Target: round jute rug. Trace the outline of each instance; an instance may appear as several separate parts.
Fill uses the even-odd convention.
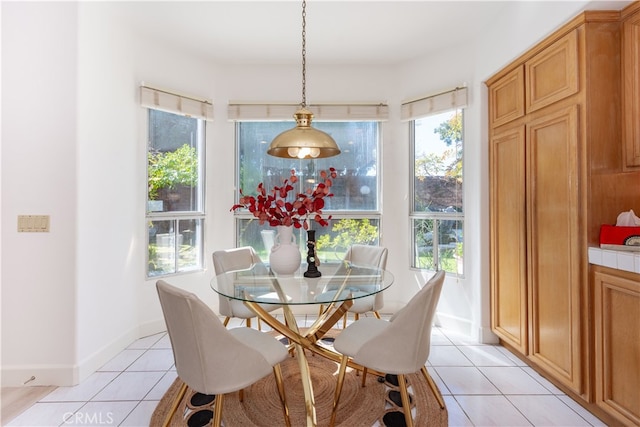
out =
[[[380,377],[368,374],[365,387],[361,387],[361,373],[357,376],[355,370],[348,368],[344,383],[335,425],[344,427],[399,426],[405,425],[396,377],[391,375]],[[245,390],[243,403],[239,401],[238,392],[225,395],[222,420],[226,427],[246,426],[251,427],[276,427],[285,425],[278,393],[273,375],[269,375]],[[330,419],[337,376],[338,364],[323,357],[306,353],[311,372],[318,426],[327,426]],[[441,409],[423,376],[419,372],[407,376],[415,426],[444,427],[448,425],[447,409]],[[189,389],[171,421],[171,426],[204,426],[210,424],[215,402],[214,397],[200,394]],[[306,426],[305,403],[297,359],[291,357],[281,364],[292,426]],[[150,426],[158,426],[162,424],[182,383],[178,377],[161,399],[152,416]],[[331,338],[323,342],[331,346]]]

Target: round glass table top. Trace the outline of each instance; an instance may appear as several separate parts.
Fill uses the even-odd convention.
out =
[[[278,276],[271,271],[268,266],[262,263],[256,263],[245,269],[227,272],[216,276],[211,280],[211,286],[214,291],[221,295],[232,299],[270,304],[287,305],[327,304],[348,300],[368,297],[383,291],[392,285],[394,279],[392,274],[387,271],[372,267],[357,266],[346,262],[336,264],[322,264],[321,268],[322,276],[317,278],[304,277],[305,264],[292,276]]]

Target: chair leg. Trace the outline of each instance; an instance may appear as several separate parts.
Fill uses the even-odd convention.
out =
[[[238,392],[239,400],[241,402],[243,402],[244,398],[244,389],[240,389]]]
[[[343,328],[344,330],[347,326],[348,314],[348,312],[345,312],[345,314],[343,320]],[[359,315],[358,313],[354,313],[354,321],[360,320],[359,319]]]
[[[261,331],[261,321],[259,317],[257,321],[258,325],[258,330]]]
[[[398,374],[398,380],[400,388],[401,399],[403,407],[403,411],[405,416],[406,427],[413,427],[413,423],[411,409],[410,401],[407,389],[407,385],[405,380],[405,376],[402,374]]]
[[[439,390],[435,384],[432,378],[429,374],[425,366],[423,366],[421,370],[430,388],[437,400],[442,410],[443,409],[445,408],[445,404],[442,396]]]
[[[374,313],[373,311],[374,315],[377,319],[381,319],[381,317],[378,311],[374,311]]]
[[[291,427],[289,412],[288,405],[287,407],[284,385],[281,368],[280,364],[276,364],[273,368],[275,378],[279,394],[283,409],[283,413],[285,421],[287,427]]]
[[[246,326],[249,328],[253,327],[252,326],[251,318],[247,318],[246,321]]]
[[[365,367],[363,367],[362,380],[361,386],[364,387],[365,387],[366,378],[367,372],[367,368]]]
[[[230,320],[230,317],[228,316],[224,318],[226,319],[224,320],[223,325],[226,327]]]
[[[215,398],[214,413],[213,426],[216,427],[221,427],[222,413],[223,402],[224,398],[224,394],[218,394]]]
[[[166,427],[170,425],[171,420],[175,413],[177,409],[187,390],[187,384],[183,382],[173,402],[169,412],[166,417],[163,423],[163,427]]]
[[[334,401],[332,413],[329,426],[331,427],[335,425],[335,421],[339,400],[344,380],[348,360],[348,356],[343,355],[340,364],[337,382],[334,398]]]

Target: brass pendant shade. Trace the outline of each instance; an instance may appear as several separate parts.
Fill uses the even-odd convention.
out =
[[[305,108],[300,108],[294,115],[297,124],[295,128],[283,132],[276,136],[267,150],[267,154],[278,157],[303,159],[306,158],[319,158],[332,157],[341,153],[336,143],[330,135],[320,130],[311,127],[311,123],[313,115],[310,111]]]
[[[302,5],[302,99],[301,108],[297,110],[294,116],[296,123],[296,127],[292,129],[285,131],[276,136],[267,150],[267,154],[278,157],[285,158],[296,158],[300,159],[321,158],[331,157],[340,154],[340,150],[336,142],[330,135],[311,126],[313,115],[306,107],[306,1],[303,0]]]

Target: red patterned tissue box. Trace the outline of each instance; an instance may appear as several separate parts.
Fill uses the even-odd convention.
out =
[[[602,225],[600,232],[600,247],[604,249],[626,250],[633,251],[640,251],[640,227],[630,226],[624,226]]]

